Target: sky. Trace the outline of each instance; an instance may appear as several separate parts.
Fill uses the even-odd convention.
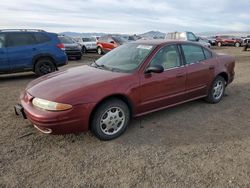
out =
[[[208,32],[227,31],[250,31],[250,0],[159,0],[78,0],[42,0],[38,1],[34,0],[0,0],[0,29],[13,28],[30,28],[43,29],[47,31],[56,32],[72,31],[73,32],[93,32],[116,33],[126,33],[130,34],[147,32],[152,30],[164,32],[179,31]]]

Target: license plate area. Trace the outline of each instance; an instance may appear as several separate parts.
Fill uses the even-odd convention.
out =
[[[27,119],[26,115],[24,111],[24,107],[23,109],[22,105],[18,104],[14,106],[14,110],[16,115],[19,116],[20,116],[24,119]]]

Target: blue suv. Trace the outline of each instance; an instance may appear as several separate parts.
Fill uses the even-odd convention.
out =
[[[57,35],[58,34],[46,32],[41,30],[0,30],[0,73],[9,73],[29,71],[33,71],[39,76],[44,75],[48,73],[56,71],[58,67],[67,64],[68,60],[65,51],[64,45],[60,41]]]

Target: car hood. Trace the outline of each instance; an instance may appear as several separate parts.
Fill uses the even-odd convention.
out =
[[[130,74],[124,73],[113,72],[96,68],[90,66],[84,65],[53,73],[43,76],[29,83],[26,89],[27,92],[34,97],[36,97],[52,101],[59,102],[63,102],[68,101],[72,104],[79,102],[78,96],[80,95],[82,99],[84,95],[93,95],[93,92],[97,92],[101,88],[105,88],[105,84],[111,85],[117,79],[128,76]]]

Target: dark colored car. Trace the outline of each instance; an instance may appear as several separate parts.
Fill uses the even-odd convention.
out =
[[[75,41],[71,38],[67,36],[59,36],[60,41],[64,44],[65,48],[65,51],[68,57],[69,58],[73,58],[71,57],[78,59],[76,60],[80,60],[82,57],[82,48],[80,44]]]
[[[240,47],[241,45],[241,41],[242,43],[241,39],[231,36],[217,36],[216,38],[216,42],[217,46],[221,47],[222,46],[231,46]]]
[[[39,76],[52,72],[56,71],[58,67],[67,64],[67,58],[64,50],[64,46],[58,38],[57,34],[47,32],[40,30],[0,30],[0,74],[20,72],[31,71],[35,72]]]
[[[218,103],[223,97],[226,86],[232,82],[234,78],[234,73],[235,59],[227,55],[220,55],[197,43],[178,41],[153,40],[155,41],[139,41],[125,44],[113,50],[102,57],[92,64],[73,68],[44,76],[31,82],[20,96],[21,104],[15,107],[16,113],[28,118],[37,129],[45,133],[59,134],[77,132],[90,130],[99,138],[103,140],[108,140],[113,139],[121,135],[126,129],[131,118],[140,116],[200,98],[204,98],[210,103]]]
[[[122,36],[116,35],[105,35],[101,37],[100,37],[97,43],[97,51],[99,55],[106,53],[123,44],[127,42]]]

